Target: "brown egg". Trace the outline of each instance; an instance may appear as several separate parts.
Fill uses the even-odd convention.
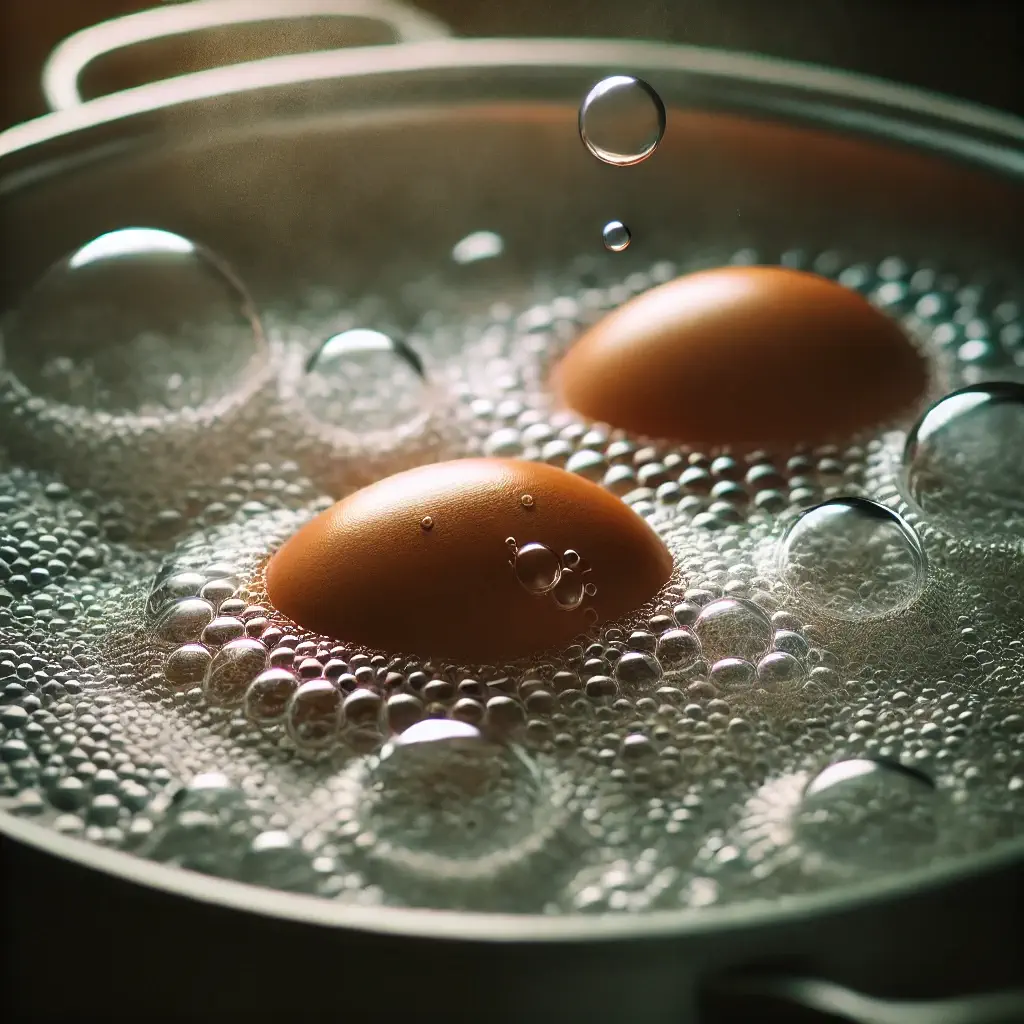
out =
[[[482,662],[511,659],[570,642],[592,622],[617,618],[634,610],[654,596],[671,574],[672,557],[652,529],[624,503],[586,479],[546,465],[502,459],[468,459],[426,466],[382,480],[346,498],[303,527],[273,555],[265,571],[268,596],[276,607],[303,627],[351,643],[390,652]]]
[[[890,420],[914,404],[927,389],[926,363],[898,324],[851,290],[813,274],[773,267],[729,267],[686,275],[637,297],[599,321],[573,346],[555,370],[554,386],[567,406],[586,416],[635,433],[705,447],[761,448],[838,439]]]

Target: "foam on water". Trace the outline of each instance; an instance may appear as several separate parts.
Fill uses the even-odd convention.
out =
[[[180,371],[156,321],[145,347],[145,380],[134,381],[134,364],[62,351],[59,379],[32,377],[23,316],[5,334],[0,418],[0,789],[5,807],[96,842],[199,871],[347,902],[560,914],[693,907],[827,888],[973,851],[1024,833],[1024,641],[1018,503],[989,430],[1020,418],[1016,393],[986,385],[970,408],[938,404],[917,429],[856,438],[847,447],[745,455],[687,450],[552,411],[542,385],[547,367],[586,322],[685,268],[663,261],[619,280],[576,272],[535,285],[535,301],[447,319],[435,316],[408,330],[320,302],[293,316],[264,310],[258,355],[214,366],[218,404],[170,410],[155,383]],[[648,520],[672,551],[677,568],[662,594],[627,620],[594,629],[569,648],[508,665],[457,665],[425,660],[414,652],[364,650],[298,629],[267,602],[261,575],[269,553],[310,517],[362,484],[408,466],[481,452],[545,461],[603,484]],[[936,365],[936,398],[977,381],[978,353],[964,342],[959,324],[991,320],[988,380],[1015,377],[1014,299],[894,258],[854,265],[831,254],[783,253],[779,263],[810,265],[857,288],[905,322]],[[559,612],[587,599],[586,551],[555,551],[526,536],[508,539],[516,579]],[[102,279],[85,314],[78,294],[74,323],[108,324],[114,340],[139,325],[123,323]],[[461,242],[459,265],[496,262],[502,250],[486,232]],[[97,367],[117,367],[118,405],[98,386]],[[169,256],[187,292],[196,260],[184,253]],[[133,383],[146,384],[143,414],[124,408]],[[48,338],[60,340],[59,305],[47,309]]]

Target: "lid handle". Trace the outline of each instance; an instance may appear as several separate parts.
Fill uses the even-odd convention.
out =
[[[81,105],[80,78],[85,68],[103,56],[149,42],[175,37],[184,37],[211,30],[257,26],[269,22],[299,22],[303,19],[324,18],[350,19],[354,25],[368,23],[386,31],[393,43],[421,42],[449,37],[448,27],[430,15],[414,10],[397,0],[193,0],[115,18],[77,32],[64,40],[51,52],[44,66],[42,78],[43,93],[51,109],[58,111]],[[332,37],[331,45],[320,49],[334,49],[337,44]]]

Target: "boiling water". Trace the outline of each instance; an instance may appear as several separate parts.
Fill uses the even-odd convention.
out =
[[[1024,833],[1024,575],[1021,564],[1019,447],[1007,438],[1024,423],[1024,334],[1014,297],[889,256],[851,266],[833,254],[735,252],[732,261],[810,266],[862,291],[903,322],[931,353],[937,401],[914,435],[895,429],[836,448],[734,457],[659,444],[551,411],[543,380],[554,357],[604,311],[701,261],[661,262],[614,279],[615,261],[536,284],[534,300],[463,315],[432,315],[403,332],[380,309],[341,309],[323,289],[300,308],[253,310],[241,286],[216,257],[161,231],[95,242],[59,265],[6,321],[0,412],[0,792],[6,809],[99,844],[190,869],[346,902],[558,914],[696,907],[830,888],[972,852]],[[367,481],[428,461],[479,453],[543,460],[602,483],[649,521],[672,551],[677,568],[662,594],[627,621],[604,624],[571,648],[511,665],[452,665],[306,633],[267,603],[261,576],[268,554],[310,516]],[[579,556],[509,538],[517,580],[549,600],[581,600]],[[502,238],[483,230],[458,243],[452,262],[467,272],[502,257]]]

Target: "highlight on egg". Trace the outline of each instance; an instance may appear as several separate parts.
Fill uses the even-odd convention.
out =
[[[582,335],[556,367],[551,384],[565,406],[582,415],[634,433],[704,448],[754,449],[831,442],[893,421],[919,405],[928,385],[927,363],[900,325],[855,292],[816,274],[776,267],[729,267],[688,274],[644,293],[611,312]]]
[[[379,481],[347,497],[302,527],[272,555],[265,570],[266,593],[277,609],[304,628],[367,648],[480,663],[518,658],[570,643],[590,626],[628,616],[653,599],[669,579],[674,564],[670,552],[647,523],[616,496],[580,476],[544,464],[502,459],[465,459],[415,468]]]

